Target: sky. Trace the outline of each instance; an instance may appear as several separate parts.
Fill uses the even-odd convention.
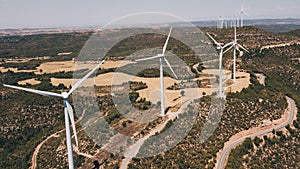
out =
[[[61,0],[0,0],[0,29],[11,28],[33,28],[56,27],[74,27],[97,26],[101,26],[119,18],[135,13],[148,12],[161,12],[177,16],[185,19],[189,21],[208,20],[214,20],[219,16],[223,16],[229,18],[236,17],[243,3],[247,14],[246,19],[258,19],[296,18],[300,18],[300,0],[147,0]],[[130,20],[125,21],[138,23],[148,21],[141,16]],[[150,19],[152,21],[163,21],[162,17],[157,16]]]

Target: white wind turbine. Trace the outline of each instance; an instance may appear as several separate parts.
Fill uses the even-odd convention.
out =
[[[160,80],[161,98],[161,115],[164,116],[165,116],[165,112],[164,108],[165,102],[164,91],[164,87],[163,70],[163,60],[165,61],[172,72],[176,79],[178,79],[178,78],[171,66],[167,59],[165,57],[165,53],[168,43],[172,30],[172,28],[171,27],[168,36],[164,45],[163,50],[161,54],[156,54],[158,55],[147,58],[140,59],[136,60],[137,62],[142,61],[150,60],[159,58],[160,64]]]
[[[213,41],[217,46],[220,51],[219,56],[219,90],[218,88],[219,92],[219,97],[224,97],[222,89],[223,88],[222,85],[223,81],[222,72],[223,74],[222,69],[222,62],[223,52],[225,48],[233,44],[233,42],[228,43],[223,46],[219,43],[208,33],[207,34]]]
[[[224,26],[224,17],[223,16],[219,16],[217,19],[217,28],[222,29]]]
[[[69,92],[62,92],[61,94],[50,92],[37,90],[20,87],[16,86],[8,85],[4,84],[3,86],[12,88],[29,92],[39,94],[44,96],[59,97],[63,99],[64,105],[65,124],[66,130],[66,138],[68,154],[69,169],[74,169],[74,163],[72,145],[71,139],[72,139],[70,128],[70,120],[71,122],[72,128],[75,138],[77,148],[78,146],[78,142],[75,125],[74,118],[73,110],[69,102],[68,103],[68,98],[72,93],[75,90],[93,73],[95,72],[100,65],[104,63],[104,60],[94,68],[85,76],[80,80],[71,88]]]
[[[244,25],[244,15],[246,15],[248,14],[244,11],[247,9],[245,9],[243,4],[242,3],[242,7],[240,11],[240,23],[242,28]]]
[[[233,70],[233,79],[235,84],[236,80],[236,52],[237,48],[240,48],[249,53],[249,51],[241,45],[239,43],[238,45],[237,39],[236,26],[234,26],[234,41],[232,42],[232,46],[225,51],[224,53],[228,52],[231,48],[234,48],[234,54],[232,55],[234,55],[233,59],[234,57]]]
[[[224,17],[222,16],[220,16],[220,29],[223,29],[224,27]]]

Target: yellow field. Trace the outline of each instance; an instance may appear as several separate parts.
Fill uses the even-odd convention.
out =
[[[69,61],[64,61],[60,62],[48,62],[41,64],[38,68],[37,66],[37,70],[19,70],[15,68],[8,68],[0,67],[0,71],[3,72],[7,72],[8,70],[12,71],[16,73],[21,72],[33,72],[36,74],[40,74],[49,73],[47,74],[62,72],[60,71],[65,71],[65,72],[78,70],[85,69],[90,69],[96,66],[96,64],[94,63],[88,63]],[[115,68],[129,64],[134,62],[123,60],[125,61],[115,61],[107,60],[109,61],[105,61],[105,63],[100,66],[100,67],[104,69]],[[31,60],[29,59],[25,59],[21,61],[19,62],[25,62]],[[16,62],[14,61],[9,61],[12,62]]]
[[[139,90],[140,97],[145,98],[153,103],[157,103],[160,99],[160,78],[145,78],[133,76],[127,74],[121,73],[110,72],[105,74],[98,75],[95,79],[88,79],[82,86],[93,86],[94,84],[98,86],[103,86],[120,85],[129,81],[143,82],[147,84],[148,88],[147,89]],[[179,83],[180,82],[168,77],[164,77],[165,99],[165,107],[171,107],[176,105],[180,105],[184,102],[192,98],[197,98],[202,97],[202,93],[204,92],[208,95],[211,95],[213,91],[212,88],[189,88],[183,89],[185,93],[182,97],[179,90],[166,90],[175,83]],[[37,74],[50,73],[55,73],[63,71],[71,71],[89,68],[90,69],[97,65],[94,63],[88,63],[69,61],[64,61],[62,62],[47,62],[42,64],[35,70],[18,70],[14,68],[6,68],[0,67],[0,71],[5,72],[9,70],[16,72],[33,72]],[[234,84],[232,84],[231,80],[227,80],[227,81],[224,85],[226,92],[238,92],[245,88],[249,87],[250,81],[250,74],[243,72],[237,72],[237,82]],[[108,60],[100,67],[106,69],[115,68],[129,64],[134,62],[126,61],[112,61]],[[51,78],[51,83],[56,86],[57,86],[61,83],[68,87],[73,85],[79,79],[65,79]],[[219,72],[219,69],[208,69],[203,71],[203,74],[215,76],[218,76]],[[34,79],[29,79],[18,82],[20,85],[28,83],[33,85],[41,82]],[[230,70],[223,70],[224,78],[230,78],[231,72]],[[199,79],[201,80],[209,78],[210,77],[205,76],[200,75]],[[210,76],[211,80],[215,78]]]
[[[32,85],[36,85],[42,82],[38,80],[36,80],[33,78],[31,79],[23,80],[18,82],[19,85],[26,85],[27,83]]]
[[[9,70],[15,73],[22,72],[36,72],[36,70],[19,70],[16,68],[8,68],[0,67],[0,71],[4,73],[8,71]]]
[[[138,91],[141,98],[145,98],[153,103],[157,103],[160,99],[160,78],[146,78],[133,76],[126,74],[122,73],[110,72],[111,73],[102,74],[93,79],[88,79],[82,86],[93,86],[94,84],[98,86],[103,86],[120,85],[129,81],[143,82],[147,84],[148,88]],[[164,77],[165,101],[165,107],[171,107],[180,104],[192,98],[197,98],[202,97],[202,93],[204,92],[208,95],[211,95],[213,91],[213,88],[190,88],[182,89],[186,92],[182,98],[179,90],[167,90],[167,88],[171,86],[178,81],[169,77]],[[243,72],[238,72],[236,77],[244,77],[242,78],[238,78],[236,83],[229,86],[224,86],[227,92],[231,91],[232,92],[240,92],[243,88],[247,88],[250,84],[250,74]],[[51,80],[52,84],[56,86],[60,83],[62,83],[67,86],[72,85],[74,80],[70,79],[62,79],[52,78]],[[225,69],[224,73],[230,76],[230,71]],[[218,74],[218,71],[212,70],[211,72]],[[75,83],[78,79],[74,79]]]
[[[92,63],[77,62],[71,61],[65,61],[61,62],[49,62],[41,64],[37,69],[38,69],[37,74],[50,73],[55,73],[63,71],[67,72],[70,71],[85,69],[90,69],[96,66],[98,64]],[[100,68],[107,69],[111,68],[115,68],[126,65],[133,62],[127,61],[112,61],[108,60],[110,61],[105,61],[104,64],[101,65]],[[40,73],[40,70],[42,70],[42,73]]]

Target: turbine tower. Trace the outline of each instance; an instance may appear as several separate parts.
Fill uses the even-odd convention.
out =
[[[4,84],[3,86],[16,89],[25,91],[38,94],[40,95],[54,97],[59,97],[63,99],[64,109],[65,122],[66,132],[66,138],[68,154],[69,169],[74,169],[74,161],[73,156],[72,143],[71,139],[72,139],[70,128],[70,120],[71,122],[72,128],[74,135],[77,148],[78,146],[78,142],[75,125],[74,118],[73,110],[72,107],[68,101],[68,98],[87,78],[96,71],[99,66],[104,63],[104,60],[94,68],[71,88],[69,92],[62,92],[61,94],[50,92],[37,90],[26,88],[15,86]]]
[[[225,24],[224,19],[226,19],[222,16],[219,16],[217,19],[217,28],[222,29],[224,28],[224,22]]]
[[[222,16],[220,16],[220,29],[223,29],[224,27],[224,17]]]
[[[239,24],[240,19],[240,15],[238,14],[237,13],[236,23],[235,23],[237,27],[240,27],[240,22]]]
[[[224,53],[228,52],[231,48],[234,48],[233,55],[234,60],[233,67],[233,77],[232,77],[235,84],[236,80],[236,52],[237,48],[240,48],[249,53],[249,51],[241,45],[239,44],[238,44],[237,40],[236,25],[234,28],[234,41],[231,43],[233,43],[231,47],[227,49]]]
[[[233,28],[235,24],[235,22],[234,18],[231,18],[230,25],[231,23],[231,28]]]
[[[226,18],[224,18],[225,28],[228,28],[228,19]]]
[[[217,29],[221,29],[221,17],[219,17],[221,16],[217,17]]]
[[[165,57],[165,53],[168,43],[171,33],[172,29],[171,27],[168,36],[164,45],[162,53],[152,57],[140,59],[136,60],[137,62],[149,60],[155,59],[159,58],[160,68],[160,81],[161,99],[161,115],[164,116],[165,116],[165,112],[164,108],[165,102],[164,91],[164,87],[163,70],[163,60],[165,61],[172,72],[176,79],[178,79],[178,78],[171,66],[169,62]]]
[[[219,85],[218,89],[219,93],[219,97],[223,98],[224,96],[222,86],[223,81],[222,72],[223,74],[222,69],[222,62],[223,52],[225,48],[233,44],[233,42],[228,43],[223,46],[219,43],[208,33],[207,34],[212,41],[213,39],[213,41],[217,46],[220,51],[219,56]]]

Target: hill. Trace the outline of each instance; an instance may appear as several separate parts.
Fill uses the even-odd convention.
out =
[[[238,30],[238,40],[250,50],[250,54],[245,54],[238,60],[238,70],[246,71],[251,74],[251,85],[240,92],[228,94],[224,112],[216,130],[213,135],[204,143],[199,143],[199,136],[209,111],[210,101],[209,96],[194,101],[190,108],[196,108],[198,116],[192,129],[184,139],[176,146],[163,154],[147,158],[133,159],[128,168],[213,168],[215,164],[216,154],[223,146],[226,141],[234,134],[258,125],[265,119],[274,120],[280,118],[287,105],[284,95],[288,95],[300,103],[299,85],[300,81],[299,64],[299,46],[289,42],[298,42],[297,31],[289,33],[297,36],[289,36],[285,34],[274,34],[255,27],[246,27]],[[64,86],[53,86],[50,81],[50,77],[66,77],[71,78],[73,72],[65,72],[36,75],[32,73],[16,73],[9,71],[0,73],[1,80],[0,85],[0,160],[1,168],[28,168],[31,164],[32,153],[38,144],[47,137],[56,132],[61,131],[64,127],[64,122],[62,114],[62,106],[59,100],[16,91],[2,87],[3,83],[15,84],[20,80],[31,78],[38,78],[42,84],[25,86],[43,90],[49,90],[60,92],[68,88]],[[4,59],[17,57],[22,58],[41,56],[50,56],[50,60],[69,60],[76,55],[90,34],[86,33],[19,36],[0,38],[1,56]],[[255,152],[251,151],[247,154],[248,158],[239,159],[245,164],[251,166],[256,166],[260,163],[265,163],[267,167],[272,162],[267,160],[277,154],[287,155],[287,152],[297,158],[297,151],[298,143],[294,141],[298,139],[299,128],[299,118],[291,128],[287,128],[288,132],[280,133],[278,130],[277,136],[264,139],[264,146],[257,147],[261,150]],[[141,129],[146,132],[159,123],[161,119],[145,126],[128,120],[118,113],[110,94],[110,86],[96,88],[97,103],[100,108],[100,112],[92,107],[90,112],[85,112],[87,116],[102,114],[112,128],[127,134],[131,134]],[[117,168],[123,158],[103,150],[82,130],[85,126],[78,125],[78,133],[80,140],[80,148],[75,154],[76,167],[92,168],[93,161],[97,160],[104,168]],[[64,141],[64,133],[52,138],[43,145],[37,159],[39,168],[66,168],[66,149]],[[128,39],[117,45],[110,53],[110,59],[119,59],[147,45],[154,47],[161,46],[163,42],[164,36],[156,36],[145,43],[139,35]],[[191,51],[176,47],[183,46],[173,38],[168,49],[186,59],[190,66],[197,64],[199,60],[187,58]],[[233,37],[232,29],[217,30],[212,28],[203,28],[203,31],[210,33],[223,43],[232,41]],[[267,76],[265,87],[256,80],[254,73],[260,72]],[[135,105],[143,108],[149,106],[142,101],[136,100],[137,94],[132,90],[131,97]],[[232,52],[225,55],[224,67],[231,68]],[[274,161],[279,168],[293,164],[291,160]],[[71,52],[75,53],[61,58],[57,54],[61,52]],[[262,49],[270,44],[274,45],[287,44],[286,46]],[[21,66],[16,63],[4,63],[0,65],[13,66]],[[89,102],[89,97],[78,97],[83,102]],[[22,63],[22,65],[33,65],[32,61]],[[137,89],[146,87],[143,83],[138,85]],[[106,70],[99,70],[98,74],[105,73]],[[286,144],[296,148],[291,150]],[[178,118],[179,123],[186,124]],[[84,114],[83,107],[80,115]],[[38,63],[50,61],[43,60]],[[132,46],[138,46],[134,50]],[[237,149],[234,153],[241,151]],[[148,144],[152,144],[149,139]],[[294,163],[299,163],[296,159]],[[145,76],[146,73],[139,76]]]

